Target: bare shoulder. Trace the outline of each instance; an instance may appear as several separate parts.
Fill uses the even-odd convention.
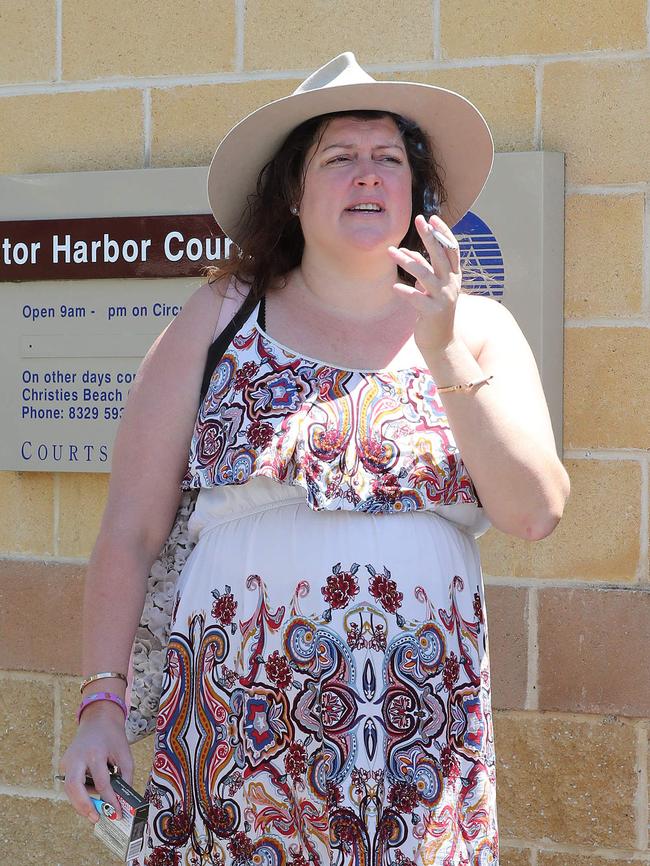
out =
[[[475,357],[479,356],[488,343],[508,337],[515,338],[521,338],[521,332],[513,316],[502,303],[488,297],[463,293],[458,298],[456,313],[456,319],[460,335]]]
[[[170,329],[173,325],[178,330],[190,328],[195,329],[196,336],[200,339],[204,333],[211,336],[224,300],[230,291],[229,283],[222,278],[210,283],[205,283],[195,290],[185,303],[181,311],[170,324]]]
[[[121,428],[128,427],[131,418],[138,414],[138,425],[147,424],[149,418],[156,418],[166,405],[176,419],[185,418],[184,429],[185,433],[197,400],[206,357],[213,335],[225,294],[225,284],[217,282],[200,286],[183,305],[181,310],[156,339],[152,344],[139,367],[135,381],[130,391]]]
[[[181,310],[162,332],[151,346],[141,366],[143,372],[152,362],[155,364],[168,355],[171,361],[176,358],[177,365],[181,361],[187,362],[204,356],[212,340],[216,323],[226,294],[227,285],[222,280],[205,284],[196,289],[183,305]]]

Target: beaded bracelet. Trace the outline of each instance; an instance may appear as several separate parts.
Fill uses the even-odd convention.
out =
[[[83,690],[91,683],[101,679],[109,678],[120,679],[127,683],[127,676],[120,672],[102,672],[89,676],[81,682],[80,691],[83,694]]]
[[[125,721],[128,715],[128,709],[124,701],[116,694],[109,692],[96,692],[84,698],[81,702],[77,711],[76,717],[79,724],[81,716],[84,711],[90,704],[104,700],[112,702],[120,706],[124,714]]]

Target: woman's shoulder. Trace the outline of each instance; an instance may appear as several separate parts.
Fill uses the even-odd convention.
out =
[[[182,306],[181,312],[176,318],[180,320],[197,316],[201,313],[218,313],[226,297],[230,295],[230,282],[222,277],[206,281],[193,291]]]
[[[506,336],[518,327],[511,313],[501,303],[489,297],[463,292],[458,299],[456,311],[456,319],[460,335],[476,358],[488,340]]]
[[[226,283],[217,281],[211,281],[203,284],[195,290],[183,304],[181,310],[169,323],[151,346],[140,367],[141,371],[161,367],[169,367],[168,371],[180,374],[183,369],[198,367],[204,363],[205,355],[212,340],[214,332],[225,298]]]
[[[220,319],[222,314],[232,306],[241,304],[243,297],[233,279],[228,276],[218,276],[208,280],[193,292],[183,306],[175,321],[178,330],[195,330],[200,341],[211,338],[217,323]]]
[[[498,301],[491,297],[483,295],[474,294],[463,291],[458,298],[457,310],[462,320],[476,327],[480,327],[481,323],[492,324],[497,321],[503,321],[504,317],[513,318],[502,302]]]

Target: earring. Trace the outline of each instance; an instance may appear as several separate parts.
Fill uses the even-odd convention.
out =
[[[294,216],[298,214],[298,208],[295,204],[290,207],[290,211]]]

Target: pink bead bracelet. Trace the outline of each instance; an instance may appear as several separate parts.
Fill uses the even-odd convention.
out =
[[[79,706],[76,717],[79,724],[81,716],[84,711],[89,705],[98,701],[109,701],[119,705],[124,714],[125,721],[128,715],[128,709],[124,701],[117,695],[111,692],[97,692],[84,697]]]

